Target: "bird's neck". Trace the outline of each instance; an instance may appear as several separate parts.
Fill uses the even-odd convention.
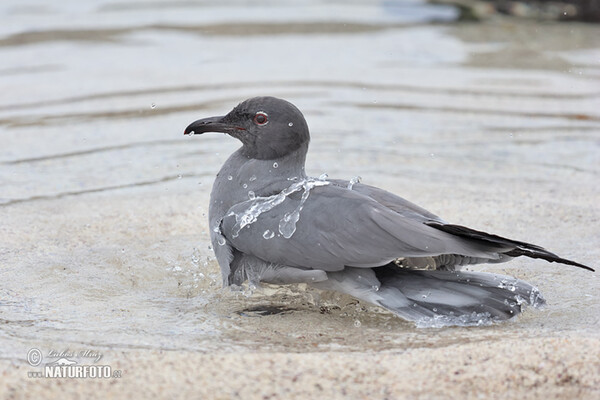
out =
[[[295,182],[306,178],[304,166],[308,143],[286,156],[271,160],[259,160],[246,157],[240,149],[231,155],[218,173],[214,183],[211,195],[211,206],[209,212],[211,221],[221,218],[229,208],[254,196],[269,196],[274,193],[278,193],[287,188]]]
[[[243,154],[243,148],[234,153],[226,163],[234,167],[235,171],[229,169],[228,173],[235,172],[234,178],[238,178],[242,181],[248,180],[254,176],[257,177],[251,182],[260,181],[256,184],[282,180],[287,181],[297,179],[303,179],[306,177],[305,170],[305,161],[308,148],[308,143],[304,143],[298,149],[279,158],[266,160],[249,158]]]

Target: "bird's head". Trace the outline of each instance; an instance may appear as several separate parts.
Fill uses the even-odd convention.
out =
[[[241,103],[225,116],[211,117],[198,120],[189,125],[185,130],[184,135],[201,134],[207,132],[220,132],[225,133],[240,140],[243,145],[243,153],[250,158],[268,160],[281,158],[295,151],[309,142],[310,138],[307,124],[300,110],[292,104],[284,100],[273,97],[254,97]]]

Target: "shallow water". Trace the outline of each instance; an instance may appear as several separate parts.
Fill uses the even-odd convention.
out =
[[[224,114],[246,97],[268,94],[287,98],[305,112],[313,136],[307,164],[308,175],[348,179],[360,175],[363,181],[399,193],[451,221],[540,244],[564,256],[598,268],[600,229],[600,141],[600,44],[600,27],[572,23],[544,24],[509,21],[470,25],[449,23],[457,15],[452,8],[429,6],[417,1],[402,3],[358,1],[350,5],[313,2],[301,8],[271,4],[247,7],[243,3],[175,2],[170,5],[151,2],[67,1],[49,5],[27,5],[11,0],[0,4],[0,84],[0,350],[0,357],[23,361],[28,348],[181,349],[204,352],[245,350],[260,351],[380,350],[446,346],[467,341],[488,341],[510,336],[598,335],[600,306],[598,274],[531,259],[477,269],[517,276],[538,286],[549,303],[544,310],[528,310],[516,320],[490,327],[423,329],[347,297],[304,289],[267,287],[252,294],[221,289],[219,272],[210,247],[207,217],[208,196],[215,172],[239,143],[223,136],[183,137],[183,128],[196,118]]]

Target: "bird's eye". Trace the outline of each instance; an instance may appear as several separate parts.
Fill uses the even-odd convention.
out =
[[[253,120],[255,124],[259,125],[263,125],[267,124],[268,120],[268,117],[266,113],[262,112],[257,112],[255,115]]]

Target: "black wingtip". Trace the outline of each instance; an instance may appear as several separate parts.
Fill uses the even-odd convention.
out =
[[[555,262],[563,264],[577,267],[593,272],[596,270],[592,268],[574,261],[562,258],[552,253],[548,252],[544,252],[542,253],[537,250],[533,250],[526,248],[519,247],[511,251],[504,253],[505,254],[512,257],[523,256],[534,258],[543,259],[549,262]]]
[[[502,253],[511,257],[524,256],[534,258],[543,259],[550,262],[556,262],[581,268],[592,272],[596,272],[593,268],[567,259],[562,258],[555,254],[548,251],[542,247],[524,242],[517,241],[499,236],[476,230],[459,225],[447,224],[432,221],[426,223],[427,225],[445,232],[461,237],[491,244],[515,246],[515,249]]]

